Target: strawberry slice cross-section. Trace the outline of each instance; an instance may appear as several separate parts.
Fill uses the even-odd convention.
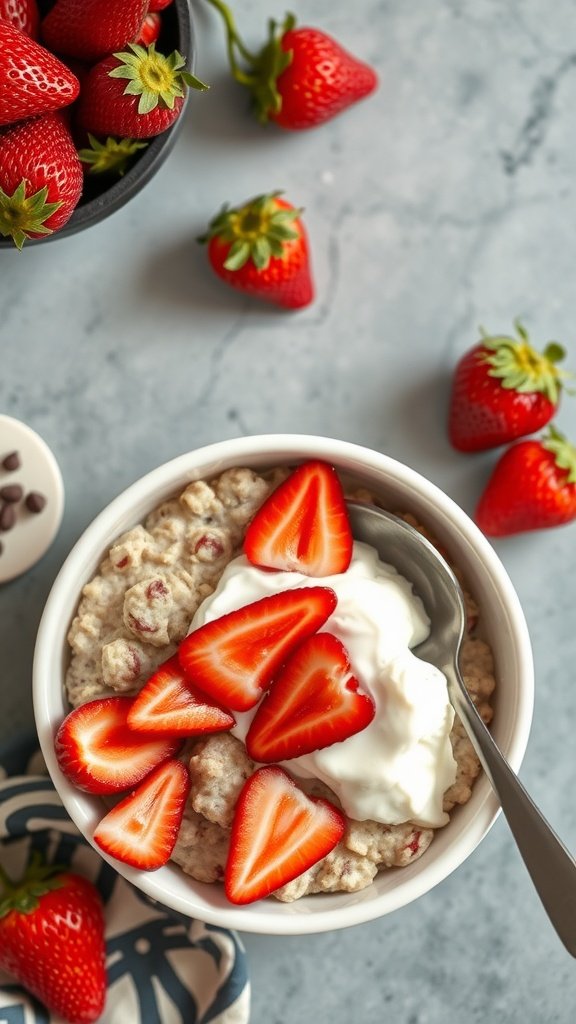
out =
[[[267,896],[308,869],[328,854],[342,838],[345,828],[345,819],[341,812],[326,800],[311,798],[301,791],[288,773],[278,766],[272,765],[257,769],[244,785],[237,802],[224,878],[225,892],[229,901],[235,904],[246,904]]]
[[[268,763],[297,757],[342,741],[364,729],[374,719],[375,707],[372,698],[359,690],[359,683],[352,671],[346,649],[338,638],[327,632],[320,632],[305,640],[290,657],[264,697],[255,714],[246,737],[247,752],[254,761]]]
[[[350,563],[354,545],[342,487],[335,468],[320,460],[311,460],[297,467],[269,496],[256,513],[247,529],[244,542],[244,552],[252,563],[261,567],[300,572],[311,577],[322,577],[345,572]]]
[[[336,595],[331,588],[310,586],[282,591],[253,602],[209,622],[190,633],[182,642],[178,650],[179,661],[190,682],[226,708],[238,711],[248,710],[256,704],[294,647],[321,627],[336,607]]]
[[[142,870],[154,870],[168,863],[176,842],[190,788],[190,778],[187,768],[182,762],[172,759],[158,766],[127,796],[112,808],[99,823],[94,832],[94,841],[103,851],[129,865]]]
[[[182,741],[178,736],[157,736],[138,733],[129,728],[127,721],[134,698],[119,696],[94,700],[76,708],[68,714],[58,729],[55,740],[55,750],[60,769],[79,788],[90,793],[109,794],[131,789],[159,764],[176,753]]]
[[[210,702],[204,693],[192,686],[181,666],[178,657],[173,656],[162,664],[148,680],[138,694],[128,714],[128,725],[133,730],[172,736],[190,736],[229,730],[236,724],[234,717],[221,707]]]

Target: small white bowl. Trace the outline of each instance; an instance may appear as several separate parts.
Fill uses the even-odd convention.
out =
[[[534,682],[531,646],[524,615],[510,579],[488,541],[470,519],[449,497],[419,474],[383,454],[339,440],[303,435],[264,435],[223,441],[178,457],[142,477],[108,505],[89,526],[69,554],[53,586],[41,620],[35,650],[33,676],[34,709],[40,744],[50,775],[71,818],[89,841],[104,809],[100,799],[77,790],[60,771],[54,753],[53,736],[68,710],[63,685],[68,656],[66,636],[84,584],[92,577],[112,542],[123,532],[142,521],[151,510],[194,480],[212,477],[233,466],[248,466],[256,470],[319,458],[331,463],[345,476],[376,493],[391,510],[410,511],[438,537],[462,571],[471,592],[480,605],[483,630],[493,649],[498,683],[494,701],[493,735],[514,769],[518,770],[525,751],[532,719]],[[196,882],[172,864],[150,873],[140,872],[110,858],[105,858],[126,878],[145,893],[174,910],[209,923],[248,932],[290,935],[334,930],[372,920],[397,909],[429,891],[455,869],[471,854],[496,819],[500,807],[485,776],[479,777],[469,802],[453,811],[450,823],[438,832],[429,850],[411,866],[382,871],[368,888],[353,894],[324,894],[306,897],[289,904],[270,899],[240,908],[227,903],[221,886]]]

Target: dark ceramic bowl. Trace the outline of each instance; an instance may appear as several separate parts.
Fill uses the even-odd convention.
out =
[[[24,247],[41,244],[74,234],[102,221],[124,205],[144,187],[156,173],[168,156],[175,142],[183,120],[186,98],[179,117],[169,129],[160,135],[150,139],[146,148],[136,155],[129,168],[122,177],[86,175],[83,195],[72,216],[63,228],[43,238],[27,240]],[[188,70],[193,70],[196,56],[196,41],[192,21],[189,0],[174,0],[171,4],[162,11],[163,21],[162,33],[157,43],[158,52],[169,53],[176,49],[186,58]],[[0,248],[16,248],[11,238],[0,237]],[[52,4],[46,2],[39,4],[41,11],[48,9]]]

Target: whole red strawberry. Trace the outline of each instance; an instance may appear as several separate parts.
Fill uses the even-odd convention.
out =
[[[155,136],[168,129],[180,115],[188,86],[198,89],[206,89],[205,85],[185,69],[185,59],[176,51],[167,56],[157,52],[154,43],[146,47],[131,42],[126,51],[110,55],[93,66],[84,81],[77,112],[77,121],[79,129],[97,136],[118,136],[124,138],[145,138]]]
[[[234,208],[224,207],[211,222],[207,234],[200,240],[208,242],[208,256],[210,263],[218,277],[236,289],[285,308],[296,309],[308,305],[314,296],[307,235],[300,217],[301,211],[282,199],[277,191],[256,197],[242,206]]]
[[[564,374],[556,366],[565,356],[564,348],[555,342],[549,343],[541,354],[530,345],[528,335],[522,325],[516,322],[518,338],[482,335],[482,340],[461,358],[454,373],[450,402],[448,431],[451,444],[458,450],[468,452],[489,449],[535,432],[551,421],[558,407]]]
[[[40,18],[39,12],[36,0],[0,0],[0,20],[4,20],[9,22],[22,31],[34,39],[38,37]]]
[[[74,74],[50,52],[8,21],[0,20],[0,125],[11,124],[29,117],[59,109],[73,102],[79,94],[79,82]]]
[[[148,9],[147,0],[56,0],[55,4],[43,20],[41,26],[42,39],[48,48],[57,53],[87,61],[94,62],[115,51],[121,49],[136,38]]]
[[[497,463],[477,506],[475,520],[486,535],[496,537],[563,525],[576,519],[576,449],[552,425],[544,438],[518,441],[505,451]]]
[[[12,975],[48,1008],[72,1024],[90,1024],[99,1018],[103,1010],[106,992],[104,921],[100,896],[91,882],[75,873],[43,864],[39,857],[34,857],[23,879],[14,884],[0,868],[0,967]]]
[[[83,185],[83,170],[67,126],[61,114],[49,114],[29,119],[6,129],[0,136],[0,235],[12,238],[20,250],[26,239],[40,237],[58,230],[68,221],[80,199]]]
[[[228,49],[233,77],[250,90],[256,115],[261,122],[272,121],[285,129],[298,130],[312,128],[324,123],[374,91],[378,83],[376,72],[367,64],[357,59],[328,34],[316,28],[296,25],[296,19],[290,13],[281,24],[270,20],[268,41],[256,55],[250,52],[240,38],[230,10],[222,0],[208,0],[223,16],[227,35]]]

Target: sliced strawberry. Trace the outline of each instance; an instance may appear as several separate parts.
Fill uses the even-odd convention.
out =
[[[178,652],[179,661],[190,681],[224,707],[239,711],[247,710],[256,704],[291,651],[296,645],[319,629],[334,610],[337,600],[334,591],[326,587],[304,587],[280,592],[251,603],[207,623],[188,635],[180,645]]]
[[[144,870],[154,870],[164,865],[169,860],[175,845],[190,788],[190,778],[186,766],[177,760],[169,760],[155,769],[126,797],[110,810],[100,822],[94,832],[94,840],[103,851],[129,865]]]
[[[275,489],[256,513],[246,532],[244,544],[245,554],[251,562],[262,567],[301,572],[306,575],[321,577],[344,572],[350,564],[353,542],[343,491],[335,469],[326,463],[318,460],[312,460],[301,465]]]
[[[128,715],[135,699],[127,697],[111,697],[91,701],[71,711],[58,728],[55,741],[56,756],[61,770],[78,788],[88,792],[102,794],[120,792],[131,788],[142,780],[153,768],[176,753],[181,741],[178,737],[164,737],[148,736],[132,731],[127,724]]]
[[[233,716],[218,706],[208,701],[205,694],[195,688],[189,683],[177,657],[175,656],[163,663],[145,684],[135,699],[128,715],[128,726],[136,731],[182,737],[231,729],[236,723]]]
[[[352,672],[347,651],[339,639],[330,633],[321,632],[307,639],[296,649],[275,679],[255,714],[246,737],[247,752],[254,761],[269,763],[293,758],[344,740],[365,728],[373,719],[375,712],[374,702],[370,696],[359,691],[359,684]]]
[[[341,839],[345,828],[345,819],[341,812],[326,800],[310,798],[299,789],[288,773],[277,765],[259,768],[245,783],[236,806],[224,881],[226,896],[234,904],[245,904],[263,898],[301,874],[328,854]]]

